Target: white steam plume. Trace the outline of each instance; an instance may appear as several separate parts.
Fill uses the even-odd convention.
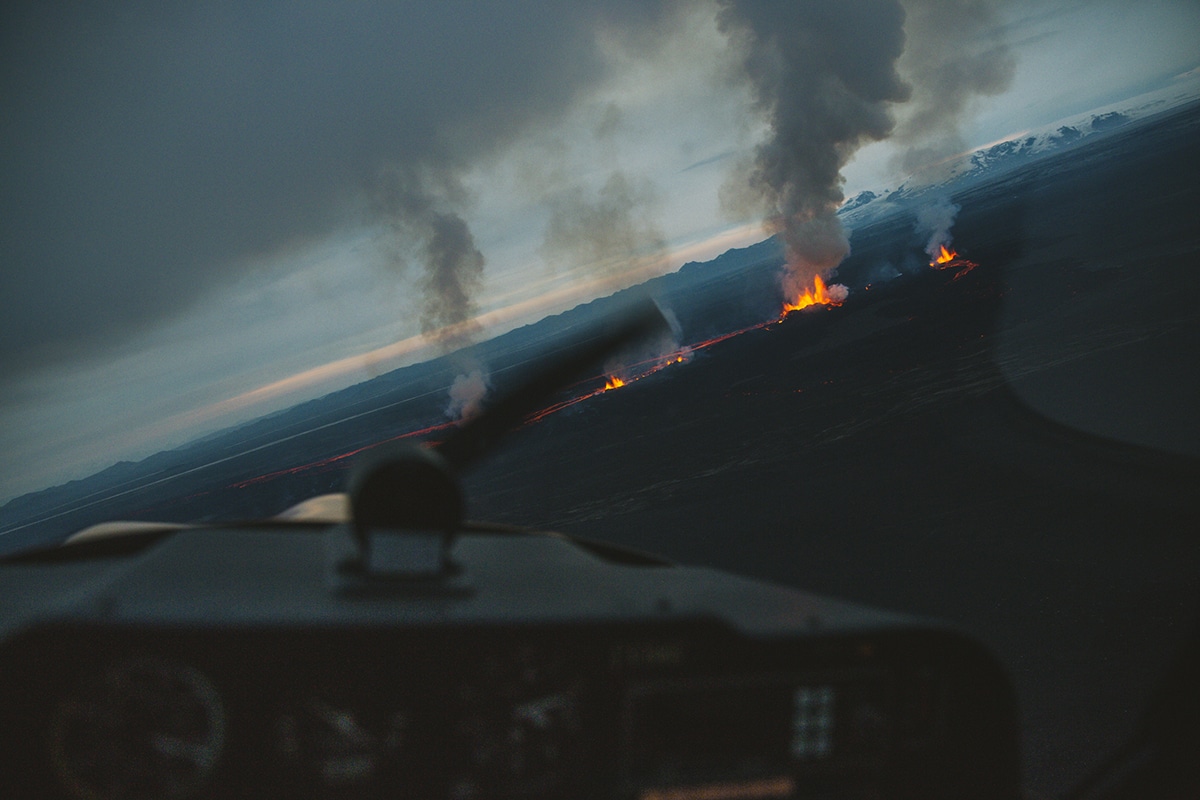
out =
[[[917,234],[928,238],[924,249],[931,259],[937,259],[942,246],[949,248],[953,238],[950,232],[960,208],[959,204],[954,204],[947,197],[942,196],[918,209],[915,227]]]
[[[449,402],[444,413],[453,420],[466,420],[475,416],[482,410],[484,400],[490,388],[487,375],[482,370],[477,368],[463,374],[456,376],[449,389]]]

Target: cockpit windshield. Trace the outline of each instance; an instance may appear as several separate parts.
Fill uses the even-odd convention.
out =
[[[1138,734],[1165,670],[1196,624],[1200,525],[1200,324],[1193,286],[1200,262],[1200,67],[1197,4],[1001,0],[586,1],[569,3],[411,3],[8,5],[0,13],[0,453],[0,554],[57,544],[84,527],[114,520],[187,524],[269,519],[300,502],[345,491],[351,467],[384,445],[444,443],[616,311],[649,296],[670,322],[506,422],[512,438],[463,473],[467,516],[476,521],[556,531],[958,625],[995,653],[1014,683],[1021,714],[1022,781],[1033,797],[1067,792]]]

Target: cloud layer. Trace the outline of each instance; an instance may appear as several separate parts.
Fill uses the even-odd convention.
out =
[[[462,168],[499,151],[526,128],[557,113],[605,74],[594,31],[601,25],[653,31],[663,17],[657,3],[463,3],[131,4],[97,7],[6,6],[0,30],[0,152],[0,238],[4,307],[0,317],[0,352],[9,380],[35,364],[93,354],[179,312],[246,269],[253,258],[319,239],[342,226],[377,216],[382,209],[369,198],[396,175],[434,175],[437,181],[404,182],[400,188],[423,208],[411,218],[429,258],[451,265],[464,291],[477,262],[452,199],[441,191]],[[425,281],[437,290],[455,291],[436,270]],[[430,308],[431,324],[454,311]]]

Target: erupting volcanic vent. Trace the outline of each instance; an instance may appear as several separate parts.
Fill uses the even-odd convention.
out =
[[[603,393],[624,387],[675,364],[685,363],[690,357],[694,347],[685,347],[668,353],[622,366],[621,370],[627,377],[622,377],[612,372],[582,382],[576,386],[604,377],[606,381],[602,387],[589,390],[527,415],[525,423],[530,424]]]
[[[930,263],[930,267],[940,270],[955,269],[959,271],[954,275],[953,280],[957,280],[968,273],[978,265],[974,262],[961,257],[952,249],[948,249],[945,245],[941,245],[939,254]]]
[[[683,363],[690,354],[691,348],[685,347],[662,355],[636,362],[623,368],[626,373],[626,377],[611,373],[607,376],[605,386],[599,391],[607,391],[620,388],[662,370],[671,365]]]
[[[848,288],[840,284],[827,285],[820,275],[814,275],[814,289],[805,288],[793,302],[785,300],[780,319],[795,311],[817,305],[841,306],[848,294]]]
[[[930,258],[929,267],[939,270],[958,270],[952,279],[957,280],[975,268],[977,264],[959,256],[955,250],[950,247],[952,240],[951,231],[957,215],[961,208],[958,204],[952,203],[948,197],[939,197],[918,209],[915,228],[917,234],[928,237],[925,251]]]

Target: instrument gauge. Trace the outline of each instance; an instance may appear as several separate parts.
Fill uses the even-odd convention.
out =
[[[192,797],[208,784],[216,768],[225,739],[225,715],[219,692],[204,674],[187,664],[162,657],[117,660],[80,680],[72,690],[63,695],[52,710],[49,747],[52,763],[62,785],[78,800],[138,800],[154,798],[177,800]]]

